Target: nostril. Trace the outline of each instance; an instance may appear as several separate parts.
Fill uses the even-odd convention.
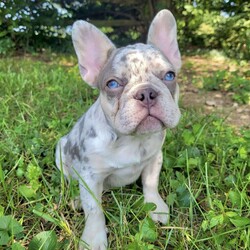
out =
[[[156,91],[152,90],[149,94],[149,98],[152,100],[156,98],[157,96],[157,95]]]
[[[140,93],[139,96],[138,100],[143,101],[145,100],[145,96],[144,93]]]
[[[156,97],[157,99],[158,93],[156,91],[151,88],[145,88],[147,89],[142,89],[137,92],[134,98],[137,100],[142,102],[143,104],[148,105],[153,105],[155,102]]]

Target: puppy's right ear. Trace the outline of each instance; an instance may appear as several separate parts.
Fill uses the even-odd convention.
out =
[[[93,87],[97,87],[97,83],[96,81],[99,74],[106,61],[111,50],[115,49],[114,44],[110,41],[106,35],[93,25],[85,21],[76,21],[73,25],[72,33],[72,37],[73,43],[78,59],[80,73],[84,81],[86,81],[89,85]]]
[[[158,13],[153,20],[150,26],[148,34],[148,44],[152,44],[162,51],[162,52],[169,60],[175,68],[178,71],[181,67],[181,57],[180,52],[178,47],[177,36],[177,27],[175,19],[172,13],[168,10],[164,9],[159,12]]]

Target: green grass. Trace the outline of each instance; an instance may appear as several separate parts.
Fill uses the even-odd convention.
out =
[[[84,85],[79,75],[75,59],[54,55],[44,60],[37,58],[13,58],[0,60],[0,220],[0,249],[34,249],[34,241],[49,231],[48,240],[43,249],[55,250],[54,239],[58,249],[76,249],[84,224],[83,212],[74,210],[69,202],[78,194],[77,184],[73,182],[70,185],[63,181],[54,163],[54,151],[57,140],[69,131],[74,123],[96,98],[97,92]],[[216,116],[205,116],[190,110],[182,110],[183,116],[178,128],[167,132],[167,137],[163,148],[164,162],[160,180],[160,193],[170,206],[171,217],[169,225],[153,224],[148,215],[153,206],[143,204],[142,190],[139,182],[124,188],[118,188],[104,194],[103,207],[106,212],[110,249],[217,249],[250,249],[250,203],[249,199],[250,167],[250,131],[245,129],[235,131]]]
[[[204,77],[203,80],[203,84],[205,89],[210,90],[219,90],[223,92],[232,92],[232,100],[233,100],[238,103],[243,104],[250,104],[250,71],[244,72],[244,75],[240,72],[235,71],[231,72],[227,70],[219,70],[213,75],[208,77]]]

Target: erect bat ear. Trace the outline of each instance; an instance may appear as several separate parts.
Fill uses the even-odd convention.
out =
[[[153,45],[159,49],[167,58],[177,71],[181,68],[181,59],[180,52],[178,47],[177,38],[177,27],[175,19],[171,12],[168,10],[161,10],[155,17],[152,22],[149,29],[147,43]]]
[[[112,43],[106,35],[93,25],[85,21],[77,21],[73,24],[72,35],[73,44],[78,58],[80,73],[84,81],[88,83],[91,87],[97,87],[97,83],[96,81],[99,74],[101,70],[108,58],[109,53],[115,48],[114,44]]]

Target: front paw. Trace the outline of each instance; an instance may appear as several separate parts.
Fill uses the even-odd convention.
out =
[[[85,227],[83,234],[81,238],[81,241],[79,245],[79,250],[106,250],[107,248],[108,243],[107,242],[107,237],[106,228],[95,228],[95,230],[91,229],[92,228]]]
[[[153,220],[153,221],[162,223],[163,224],[167,224],[169,220],[169,210],[168,206],[163,200],[160,196],[156,196],[158,197],[151,198],[150,200],[146,200],[146,202],[154,203],[156,205],[156,209],[154,211],[150,212],[150,215]]]

